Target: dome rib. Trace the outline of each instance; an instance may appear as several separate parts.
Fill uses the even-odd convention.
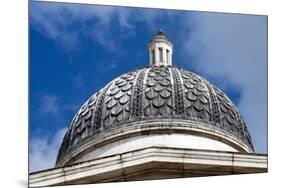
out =
[[[105,95],[108,90],[113,83],[112,81],[111,83],[104,88],[101,93],[99,97],[98,98],[95,110],[93,116],[94,117],[93,122],[92,129],[94,133],[98,132],[102,127],[103,125],[102,120],[103,110],[103,106],[105,98]]]
[[[206,83],[206,85],[209,91],[210,97],[211,102],[210,105],[212,116],[211,116],[213,121],[217,123],[221,124],[220,113],[219,102],[215,92],[212,86],[208,83]]]
[[[174,84],[174,104],[175,114],[178,115],[185,114],[184,98],[183,89],[183,84],[180,77],[180,74],[177,69],[173,68],[170,68],[172,76],[173,76]]]
[[[134,87],[133,85],[133,90],[131,106],[132,111],[131,115],[131,119],[140,119],[143,115],[143,85],[145,74],[145,73],[147,69],[143,69],[139,71],[136,77],[136,81]]]

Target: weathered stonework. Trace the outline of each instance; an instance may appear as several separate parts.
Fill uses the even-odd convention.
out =
[[[122,75],[110,83],[87,101],[81,108],[72,122],[64,139],[57,159],[57,163],[74,148],[79,147],[80,143],[83,143],[92,136],[106,129],[110,129],[123,124],[154,119],[180,119],[206,123],[227,131],[253,149],[250,136],[241,115],[233,104],[226,96],[223,92],[199,76],[191,72],[174,67],[156,66],[138,70]]]
[[[72,165],[50,169],[43,171],[30,174],[30,187],[60,185],[84,184],[89,183],[116,182],[124,181],[147,180],[156,179],[175,178],[222,175],[236,174],[259,173],[267,172],[267,156],[260,154],[228,152],[203,150],[185,149],[158,147],[151,147],[114,155],[93,160],[83,162]]]

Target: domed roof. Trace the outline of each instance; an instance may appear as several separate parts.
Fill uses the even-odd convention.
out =
[[[141,125],[145,130],[150,122],[161,127],[163,122],[169,122],[170,127],[169,132],[173,129],[180,131],[180,128],[175,128],[178,126],[186,127],[191,124],[193,131],[200,132],[206,136],[213,136],[222,141],[234,144],[239,150],[248,152],[253,151],[253,147],[250,135],[244,122],[240,114],[235,106],[222,91],[201,77],[192,72],[177,68],[172,66],[172,62],[173,46],[161,29],[148,45],[149,57],[149,67],[137,70],[120,76],[112,81],[88,99],[75,116],[72,121],[65,135],[57,156],[56,166],[59,166],[73,160],[81,154],[86,153],[93,147],[98,147],[98,142],[93,145],[93,140],[105,137],[106,133],[113,131],[112,135],[119,128],[124,132],[124,127],[134,127],[134,125]],[[217,131],[221,132],[221,136],[216,135]],[[205,128],[207,132],[202,133]],[[228,136],[230,140],[226,139]]]
[[[153,66],[124,74],[112,81],[88,99],[75,116],[72,121],[64,138],[57,157],[57,163],[74,148],[79,147],[86,141],[102,131],[131,122],[137,122],[155,119],[184,120],[202,122],[215,127],[228,133],[234,136],[253,150],[253,146],[251,140],[250,135],[244,122],[240,114],[235,106],[222,91],[201,77],[189,71],[168,66]]]

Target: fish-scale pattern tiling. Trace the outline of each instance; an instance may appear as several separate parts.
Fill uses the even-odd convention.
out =
[[[130,104],[132,92],[133,84],[136,76],[136,72],[130,72],[130,73],[120,76],[111,86],[108,91],[105,95],[104,105],[103,112],[103,124],[104,128],[111,126],[116,123],[117,123],[128,120],[130,115]]]
[[[223,128],[229,132],[230,132],[246,142],[252,149],[253,147],[250,135],[246,125],[242,118],[241,114],[240,113],[236,108],[232,102],[228,99],[222,91],[215,86],[213,86],[214,90],[216,91],[218,100],[219,100],[220,114],[221,121],[222,127]]]
[[[57,157],[57,162],[61,160],[71,149],[78,147],[94,135],[108,128],[119,125],[124,123],[142,121],[160,118],[163,119],[178,119],[189,120],[207,123],[220,129],[225,130],[236,137],[241,139],[244,143],[253,148],[250,135],[240,113],[223,92],[204,79],[194,73],[173,67],[153,67],[138,70],[122,75],[110,83],[90,98],[80,109],[73,119],[67,132],[64,138]]]
[[[59,151],[57,158],[60,158],[62,154],[63,153],[71,147],[71,146],[76,144],[84,138],[88,136],[92,133],[92,129],[94,129],[92,122],[94,118],[93,116],[93,112],[96,106],[97,100],[100,93],[96,93],[85,102],[78,112],[74,117],[71,123],[69,128],[66,133],[63,139],[63,143]]]
[[[145,97],[144,102],[143,109],[144,107],[144,116],[147,117],[152,117],[150,116],[159,117],[164,116],[169,117],[173,112],[172,93],[172,89],[171,78],[169,70],[167,67],[152,67],[149,71],[147,77],[144,94]]]
[[[185,96],[185,115],[192,118],[201,119],[205,121],[210,121],[211,119],[210,100],[207,87],[205,86],[203,81],[201,81],[199,77],[192,73],[187,71],[181,70],[181,74],[183,81],[184,90]]]
[[[98,95],[94,95],[88,100],[86,102],[80,109],[78,113],[75,117],[71,125],[71,140],[72,144],[76,144],[80,140],[90,135],[93,128],[92,126],[93,126],[91,122],[93,117],[93,112],[97,102]]]

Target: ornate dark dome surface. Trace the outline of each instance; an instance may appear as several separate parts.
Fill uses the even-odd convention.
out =
[[[240,114],[235,106],[222,91],[201,77],[189,71],[173,67],[165,66],[160,67],[156,66],[152,66],[138,70],[122,75],[111,82],[88,99],[75,116],[72,121],[64,138],[57,157],[57,162],[72,149],[76,147],[86,139],[107,129],[127,123],[155,119],[177,119],[188,120],[207,123],[218,128],[226,131],[240,140],[253,150],[253,147],[250,136],[246,126]]]

